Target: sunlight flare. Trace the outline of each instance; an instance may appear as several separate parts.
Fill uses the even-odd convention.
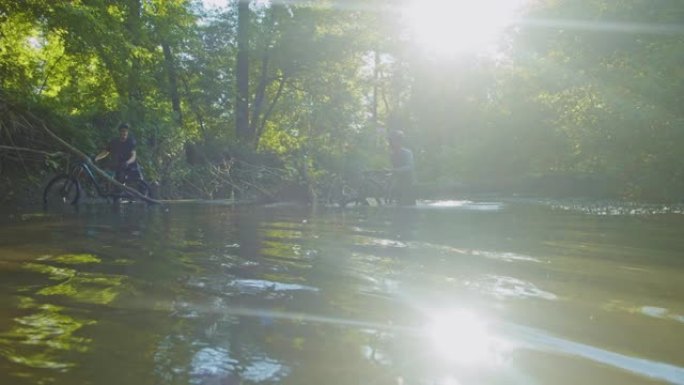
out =
[[[423,47],[427,52],[441,54],[453,54],[463,52],[470,52],[490,49],[502,34],[515,20],[518,11],[526,0],[412,0],[402,11],[408,34],[413,41]]]
[[[465,365],[485,364],[493,360],[494,340],[487,327],[485,320],[473,313],[463,310],[453,310],[434,314],[430,317],[431,321],[426,326],[425,331],[436,354],[447,361]]]

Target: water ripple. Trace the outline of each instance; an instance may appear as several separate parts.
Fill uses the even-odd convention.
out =
[[[228,286],[235,289],[242,294],[256,294],[264,292],[280,292],[303,291],[317,292],[319,289],[311,286],[262,280],[254,279],[235,279],[228,284]]]
[[[540,289],[531,282],[512,277],[495,275],[488,275],[481,279],[474,282],[469,282],[467,285],[492,294],[499,298],[538,298],[548,300],[554,300],[558,299],[557,295]]]
[[[501,202],[475,202],[467,200],[440,200],[438,201],[425,201],[418,204],[418,207],[423,208],[436,208],[438,209],[455,208],[463,210],[482,211],[500,211],[505,205]]]
[[[554,336],[533,328],[516,325],[509,325],[510,331],[521,341],[527,343],[529,348],[546,351],[554,352],[581,357],[596,362],[611,366],[646,377],[667,382],[678,385],[684,385],[684,368],[669,364],[636,357],[632,357]]]
[[[681,204],[669,205],[647,204],[640,203],[620,202],[616,203],[612,202],[600,202],[596,203],[582,202],[548,202],[553,209],[567,211],[574,211],[581,212],[586,214],[604,216],[639,216],[669,214],[684,214],[684,208]]]
[[[241,374],[242,378],[248,381],[255,382],[276,381],[280,380],[289,374],[289,368],[275,360],[268,358],[256,360],[248,365]]]
[[[219,379],[223,380],[232,375],[238,362],[231,358],[227,349],[218,347],[205,347],[197,352],[193,357],[190,366],[191,384],[204,384],[208,378],[215,379]]]

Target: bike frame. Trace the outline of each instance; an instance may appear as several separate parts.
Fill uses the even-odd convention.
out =
[[[84,178],[95,186],[98,196],[102,198],[115,198],[122,194],[112,193],[104,190],[101,183],[90,168],[86,162],[81,162],[76,166],[75,166],[71,174],[74,179],[80,182],[81,179]],[[128,179],[128,175],[125,173],[124,182]]]
[[[108,196],[102,188],[100,184],[92,171],[85,162],[81,162],[76,166],[75,165],[71,173],[72,177],[77,181],[82,184],[81,182],[84,178],[95,186],[98,196],[103,198],[107,198]]]
[[[363,182],[368,190],[367,193],[368,197],[375,199],[378,204],[388,204],[393,198],[394,180],[392,171],[380,170],[369,170],[363,172]]]

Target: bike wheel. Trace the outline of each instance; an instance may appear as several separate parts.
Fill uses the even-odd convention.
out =
[[[73,205],[77,204],[80,194],[80,187],[78,181],[67,175],[59,175],[51,180],[46,187],[43,194],[43,202],[45,206]]]
[[[353,203],[358,203],[360,200],[360,196],[358,191],[354,188],[343,182],[339,187],[338,194],[337,192],[336,200],[339,206],[343,208]]]
[[[125,181],[124,185],[133,189],[137,191],[142,195],[148,198],[152,198],[150,189],[148,184],[143,180],[133,180],[131,181]],[[136,200],[140,198],[132,194],[133,193],[124,192],[125,198],[132,200]]]

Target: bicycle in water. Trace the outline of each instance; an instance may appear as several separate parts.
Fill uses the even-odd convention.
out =
[[[390,204],[394,201],[393,192],[395,185],[392,171],[386,170],[368,170],[362,172],[356,182],[352,183],[340,177],[335,177],[331,183],[325,195],[325,199],[327,203],[336,204],[341,207],[345,207],[350,205],[365,206],[369,206],[373,202],[378,206]]]
[[[87,191],[104,199],[111,199],[115,202],[121,199],[125,199],[131,201],[138,199],[135,195],[123,189],[117,187],[108,182],[104,182],[94,174],[90,167],[88,162],[80,161],[68,172],[56,176],[49,181],[43,193],[43,202],[45,206],[66,205],[77,205],[82,197],[83,193]],[[123,178],[120,182],[127,187],[134,189],[143,196],[151,198],[150,187],[143,179],[141,172],[132,173],[128,172],[124,174]]]

